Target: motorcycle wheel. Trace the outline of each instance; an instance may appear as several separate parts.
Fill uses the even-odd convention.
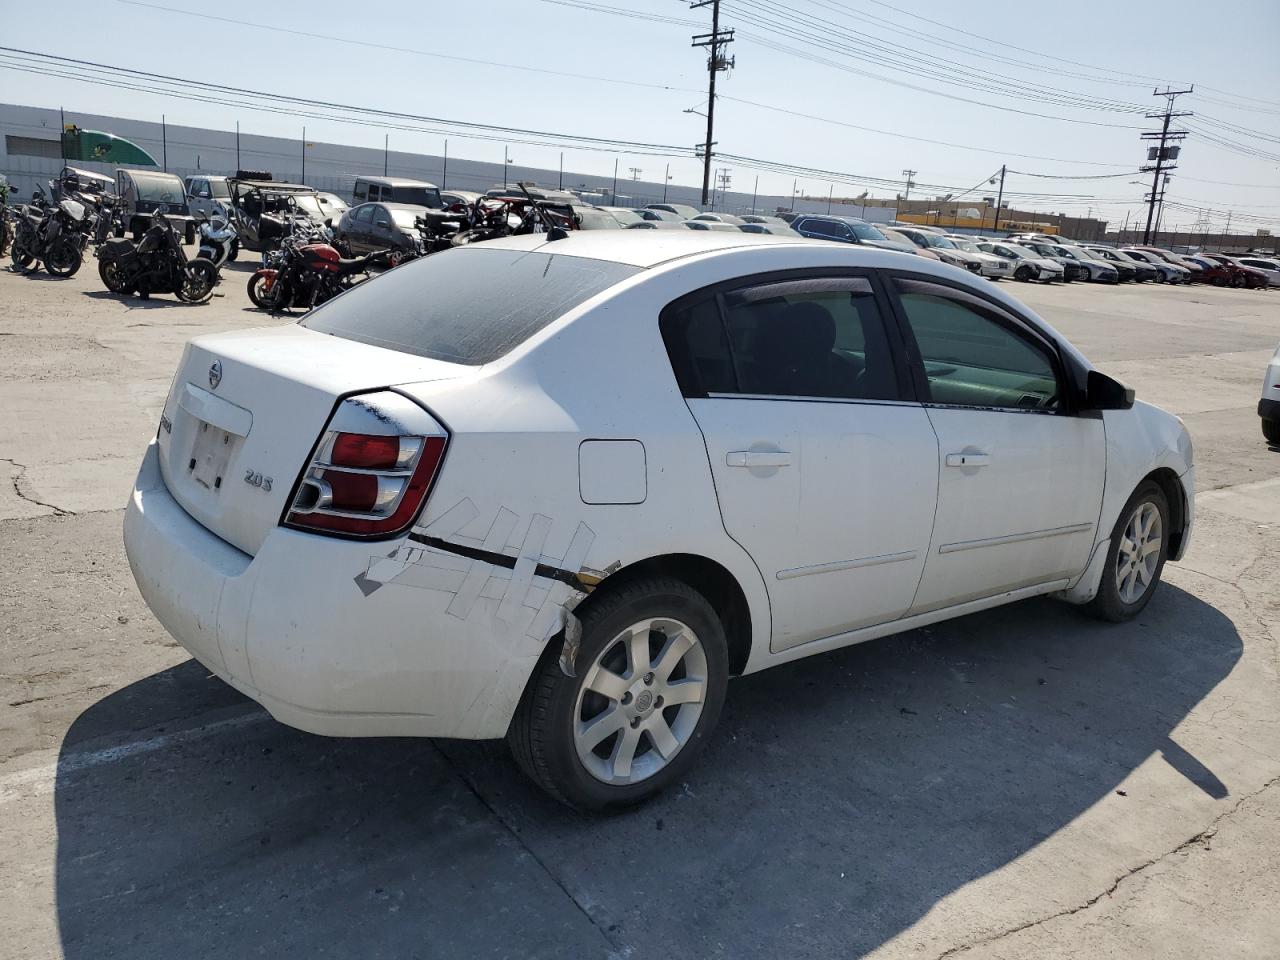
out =
[[[107,289],[114,293],[123,294],[128,292],[128,287],[120,269],[119,264],[113,261],[99,261],[99,275]]]
[[[20,240],[15,240],[11,252],[11,260],[13,265],[13,269],[18,272],[27,272],[35,261],[35,256],[28,251],[24,243]]]
[[[189,303],[205,303],[212,297],[218,276],[217,269],[207,260],[196,259],[189,262],[184,269],[182,279],[176,292],[179,299]]]
[[[255,307],[262,309],[270,309],[275,303],[274,284],[269,288],[268,282],[271,278],[267,274],[256,273],[250,277],[247,285],[248,295]]]
[[[82,255],[75,243],[67,237],[58,241],[45,257],[44,266],[47,273],[52,276],[62,278],[69,278],[77,272],[82,264]]]
[[[11,232],[7,223],[0,219],[0,256],[2,256],[7,252],[11,239]]]
[[[228,262],[235,262],[238,256],[239,250],[239,244],[238,240],[233,240],[230,245],[230,250],[227,258]]]

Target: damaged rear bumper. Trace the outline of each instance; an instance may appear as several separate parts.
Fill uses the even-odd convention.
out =
[[[333,736],[439,736],[475,739],[503,737],[528,677],[549,638],[559,632],[577,594],[570,586],[532,572],[513,586],[517,570],[405,540],[363,544],[276,527],[254,557],[239,551],[191,518],[164,487],[154,441],[142,464],[125,516],[124,543],[140,592],[165,629],[205,667],[265,707],[278,721],[314,733]]]

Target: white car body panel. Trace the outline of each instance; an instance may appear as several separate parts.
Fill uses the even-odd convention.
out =
[[[713,284],[787,268],[858,267],[945,277],[1042,323],[1015,299],[958,268],[874,248],[765,236],[671,231],[594,231],[556,242],[551,252],[634,264],[645,269],[567,312],[497,361],[467,368],[293,327],[202,337],[188,346],[126,511],[125,544],[140,591],[166,629],[208,668],[291,725],[327,735],[502,737],[538,658],[567,626],[588,585],[649,558],[681,554],[708,559],[728,573],[745,596],[751,645],[742,673],[1021,597],[1058,591],[1078,601],[1121,506],[1143,476],[1156,468],[1172,469],[1192,498],[1190,446],[1177,419],[1144,404],[1095,418],[1010,413],[1012,427],[992,435],[984,412],[858,401],[831,403],[825,431],[775,399],[767,412],[740,398],[733,409],[681,396],[656,321],[675,298]],[[335,538],[279,525],[288,496],[340,397],[390,387],[420,404],[449,431],[449,446],[425,507],[409,534],[374,542]],[[202,422],[226,430],[231,483],[216,495],[181,474]],[[1084,530],[941,555],[939,545],[1045,530],[1052,526],[1093,525]],[[765,444],[792,455],[789,465],[732,467],[727,456]],[[945,466],[945,455],[986,442],[993,461],[974,473]],[[971,501],[1001,510],[1004,527],[975,525],[963,512]],[[488,248],[529,250],[552,245],[538,236],[489,241]],[[761,503],[773,504],[774,516],[743,518]],[[275,480],[268,490],[253,484],[254,474]],[[933,499],[940,489],[940,523],[933,523]],[[884,482],[891,468],[910,473]],[[216,359],[219,385],[208,379]]]

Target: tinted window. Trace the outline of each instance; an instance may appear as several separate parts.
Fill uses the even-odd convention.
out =
[[[429,358],[476,366],[496,360],[584,301],[640,271],[638,266],[530,251],[463,249],[442,252],[401,266],[357,287],[307,314],[299,323],[309,329]]]
[[[664,332],[682,385],[690,393],[732,394],[839,399],[896,399],[900,397],[892,356],[881,317],[867,281],[853,278],[790,281],[748,288],[698,302],[676,313]]]
[[[359,202],[367,199],[367,193],[364,183],[357,182],[353,191],[353,196],[356,201]]]
[[[372,221],[374,207],[371,203],[359,207],[356,212],[355,218],[358,222],[367,224]]]
[[[877,229],[867,224],[853,224],[849,227],[857,237],[866,240],[883,241],[888,238]]]
[[[839,224],[827,221],[815,220],[806,220],[801,223],[799,229],[804,232],[826,236],[840,238],[846,237],[847,231]]]
[[[901,303],[918,345],[933,403],[967,406],[1054,409],[1059,404],[1059,387],[1053,364],[1047,352],[1031,339],[1010,329],[995,310],[986,308],[980,300],[953,293],[941,286],[911,281],[898,281]]]
[[[403,186],[389,189],[385,192],[383,199],[394,199],[396,202],[438,208],[442,206],[441,196],[438,189],[426,187],[411,187]]]

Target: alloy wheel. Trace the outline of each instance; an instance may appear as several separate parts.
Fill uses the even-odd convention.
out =
[[[606,644],[583,676],[573,717],[573,737],[577,755],[584,768],[596,779],[609,784],[631,784],[647,779],[668,765],[693,736],[707,695],[708,671],[707,655],[695,632],[684,622],[668,618],[651,618],[630,625]]]
[[[1160,511],[1156,504],[1149,500],[1144,500],[1133,511],[1124,529],[1117,554],[1115,575],[1117,591],[1121,600],[1126,604],[1136,603],[1152,587],[1160,561],[1163,531]]]

